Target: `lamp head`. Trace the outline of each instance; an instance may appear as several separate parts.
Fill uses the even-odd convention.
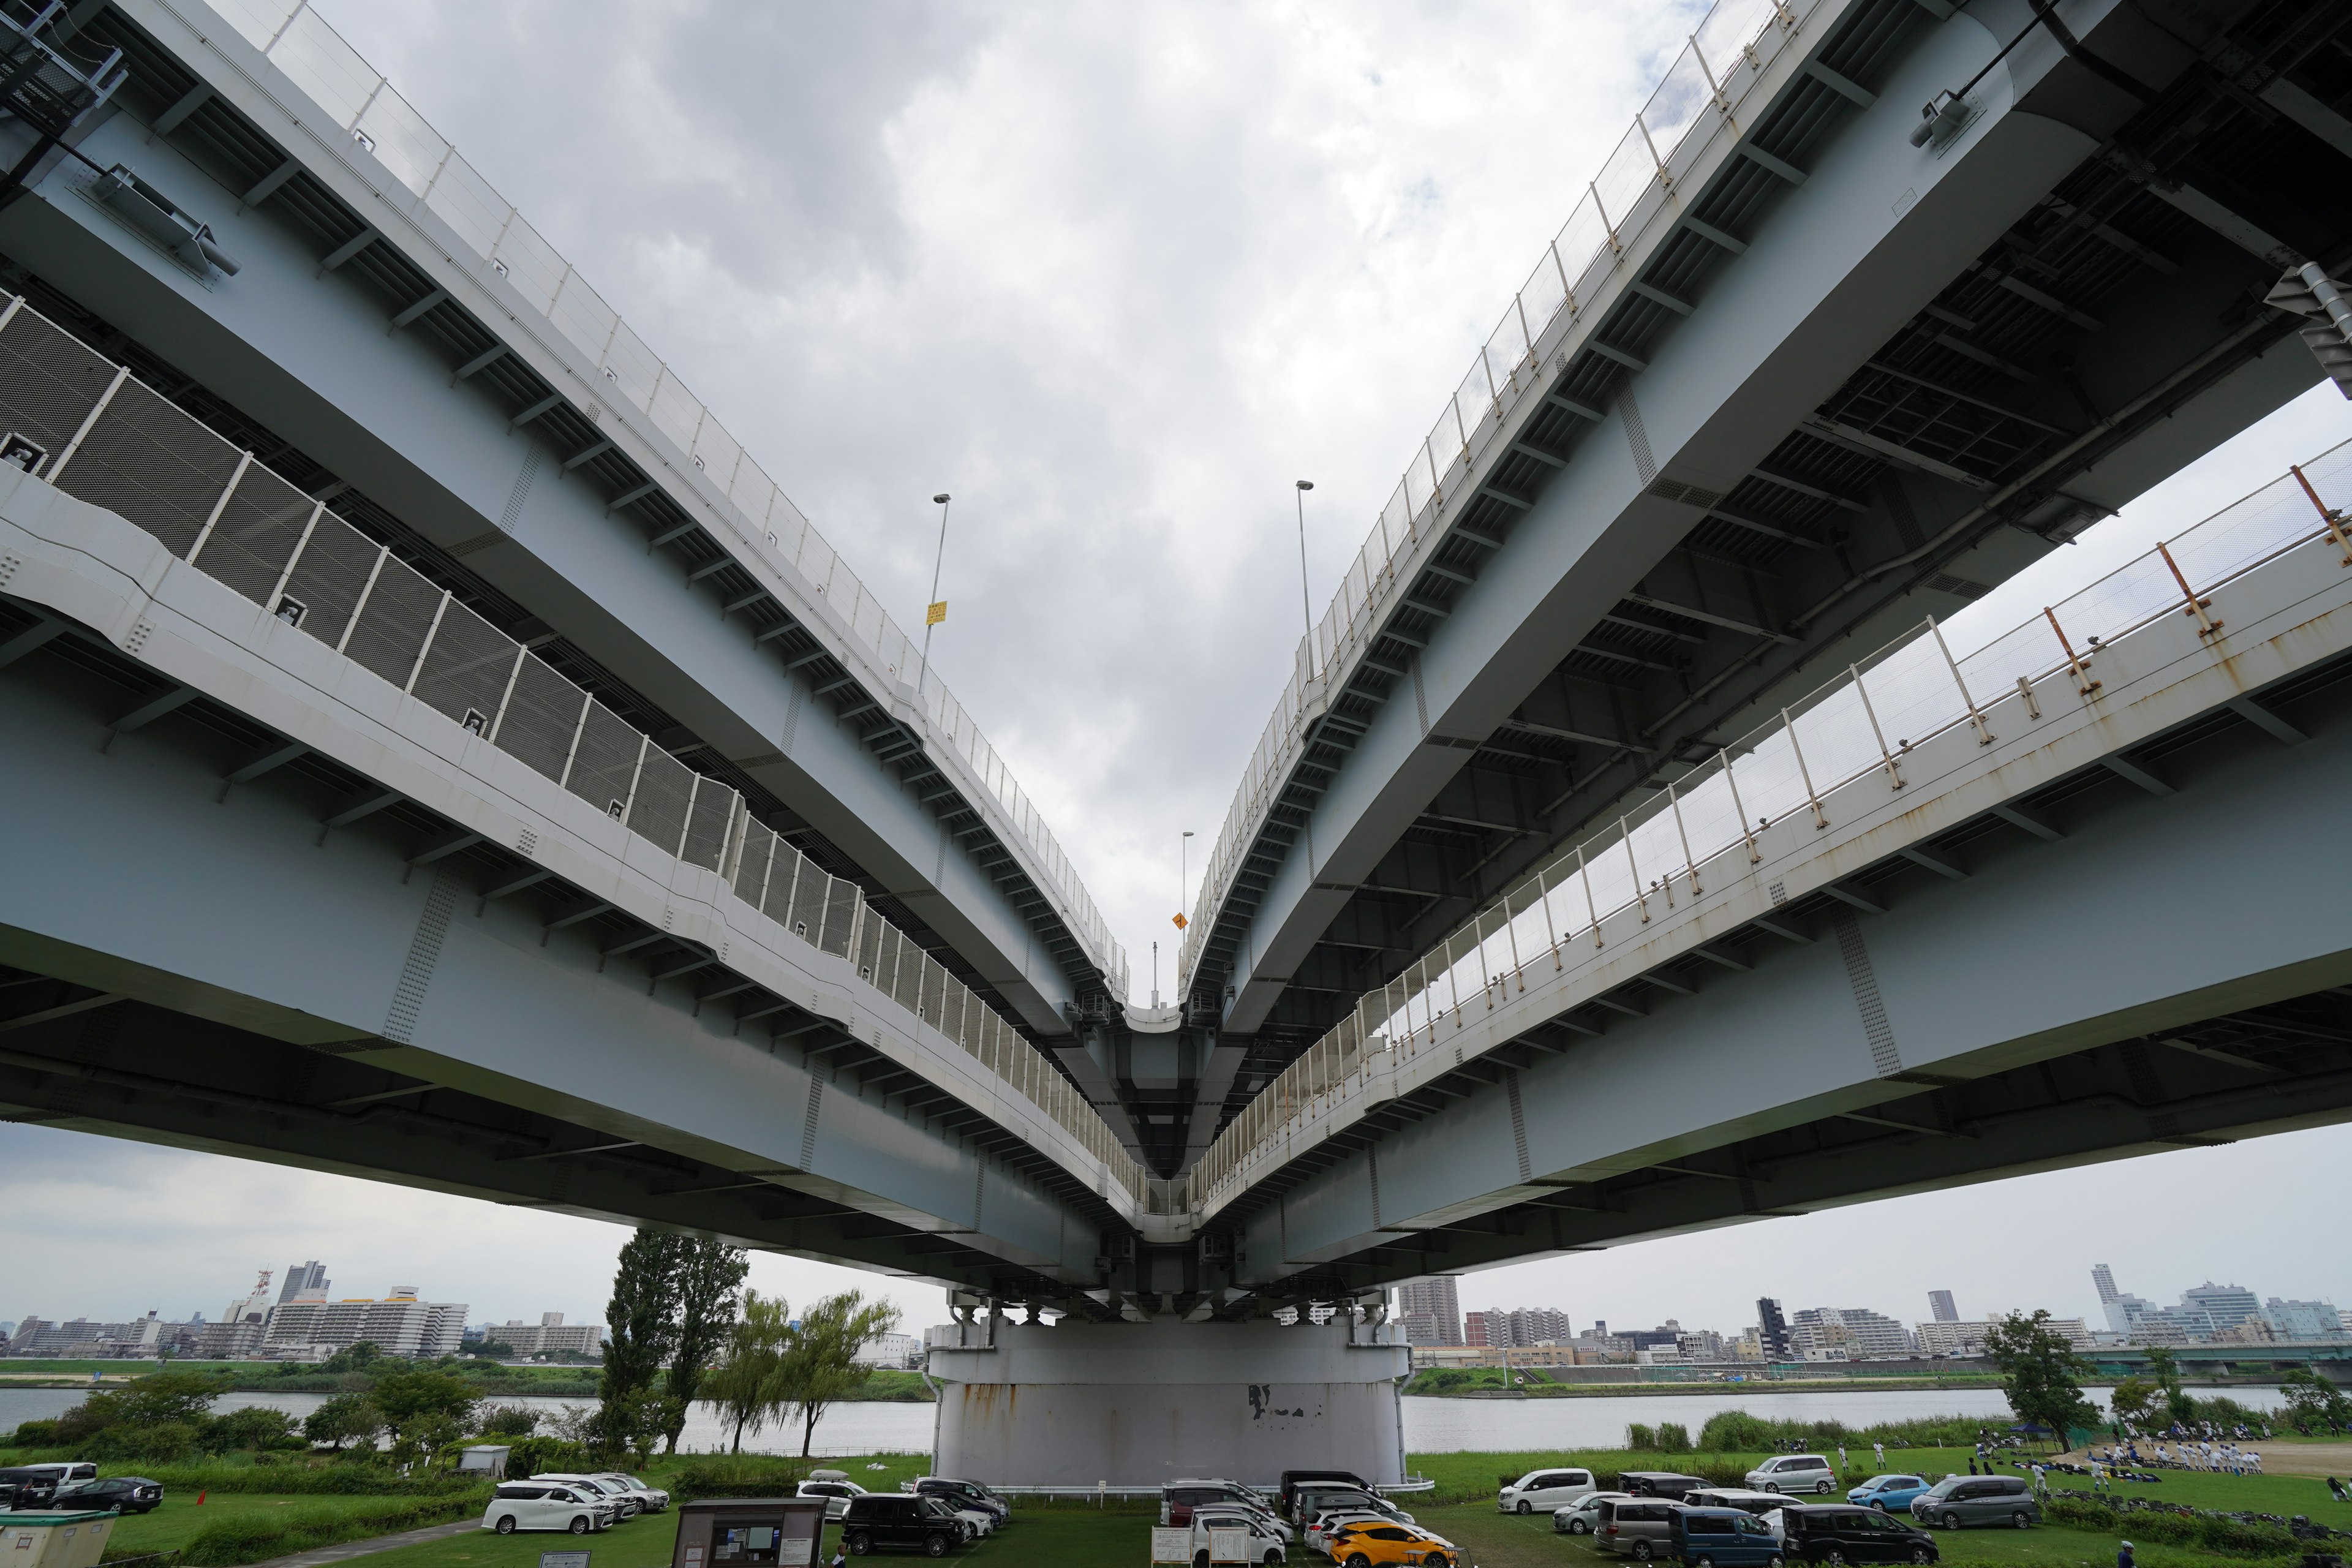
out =
[[[950,493],[945,492],[936,493],[932,499],[935,504],[947,504],[950,499]]]
[[[1295,481],[1297,489],[1301,491],[1308,491],[1314,488],[1312,481],[1301,479]]]

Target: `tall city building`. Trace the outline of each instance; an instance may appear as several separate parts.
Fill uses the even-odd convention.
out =
[[[325,1273],[323,1264],[316,1259],[290,1267],[281,1286],[278,1301],[289,1302],[305,1294],[325,1295],[331,1289],[331,1283]]]
[[[1948,1289],[1936,1289],[1928,1292],[1932,1321],[1938,1322],[1958,1322],[1959,1319],[1953,1292]]]
[[[1793,1357],[1794,1349],[1780,1302],[1778,1299],[1763,1298],[1757,1301],[1759,1340],[1767,1360],[1786,1360]]]
[[[326,1354],[365,1341],[385,1353],[408,1357],[429,1357],[457,1353],[462,1346],[467,1308],[463,1303],[435,1303],[419,1300],[415,1286],[394,1286],[385,1298],[327,1300],[306,1294],[301,1300],[281,1301],[270,1313],[264,1353],[278,1355]]]
[[[2347,1331],[2343,1316],[2331,1303],[2269,1298],[2264,1304],[2264,1316],[2279,1339],[2292,1341],[2339,1338]]]
[[[1575,1336],[1567,1313],[1549,1309],[1523,1309],[1508,1310],[1472,1311],[1465,1319],[1465,1343],[1475,1346],[1504,1347],[1566,1343]]]
[[[2105,1305],[2116,1302],[2120,1297],[2110,1266],[2103,1263],[2093,1267],[2092,1275],[2101,1303]]]
[[[1850,1356],[1900,1356],[1912,1352],[1910,1333],[1896,1321],[1866,1309],[1816,1308],[1799,1311],[1790,1324],[1790,1334],[1799,1352],[1814,1352],[1843,1347]]]
[[[1464,1332],[1455,1279],[1439,1275],[1397,1287],[1397,1311],[1403,1322],[1408,1344],[1457,1346],[1464,1343]]]
[[[2202,1312],[2211,1324],[2213,1331],[2221,1332],[2262,1316],[2262,1303],[2252,1291],[2236,1284],[2220,1285],[2209,1281],[2182,1292],[2180,1310]]]

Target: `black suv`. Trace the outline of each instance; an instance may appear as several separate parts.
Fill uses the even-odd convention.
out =
[[[1925,1564],[1939,1561],[1939,1548],[1933,1537],[1882,1511],[1859,1506],[1791,1505],[1781,1510],[1785,1554],[1790,1563],[1903,1563]]]
[[[864,1555],[892,1548],[919,1550],[933,1558],[942,1557],[962,1542],[965,1523],[937,1499],[908,1494],[871,1493],[852,1498],[841,1521],[843,1541],[851,1555]]]
[[[79,1510],[111,1510],[125,1513],[145,1513],[158,1508],[164,1498],[162,1484],[142,1477],[120,1477],[74,1482],[60,1489],[54,1500],[56,1506]]]
[[[55,1496],[58,1485],[55,1471],[19,1468],[0,1468],[0,1507],[31,1509],[47,1506]]]

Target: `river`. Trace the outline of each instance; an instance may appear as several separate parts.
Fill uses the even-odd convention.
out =
[[[1695,1434],[1715,1412],[1736,1408],[1767,1418],[1836,1418],[1858,1428],[1876,1422],[1946,1415],[2007,1420],[2011,1413],[2000,1392],[1990,1389],[1922,1389],[1702,1394],[1643,1394],[1514,1400],[1458,1399],[1410,1396],[1402,1401],[1409,1452],[1585,1450],[1622,1446],[1629,1424],[1680,1423]],[[929,1404],[852,1402],[828,1408],[818,1423],[811,1453],[824,1456],[929,1450],[934,1410]],[[0,1433],[23,1421],[55,1416],[80,1401],[83,1390],[0,1388]],[[215,1401],[216,1411],[258,1405],[306,1416],[328,1397],[318,1394],[231,1393]],[[709,1451],[726,1447],[730,1436],[715,1406],[698,1402],[682,1434],[681,1447]],[[746,1438],[748,1449],[797,1454],[800,1433],[796,1426]],[[2275,1386],[2247,1386],[2221,1391],[2252,1408],[2276,1409],[2284,1403]],[[530,1396],[509,1402],[554,1413],[584,1402]],[[2107,1387],[2086,1388],[2085,1393],[2104,1408]]]

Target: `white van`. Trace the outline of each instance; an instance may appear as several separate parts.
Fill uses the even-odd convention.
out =
[[[590,1489],[541,1479],[499,1484],[480,1526],[502,1535],[520,1531],[556,1530],[581,1535],[609,1528],[615,1519],[613,1500]]]
[[[1497,1506],[1500,1511],[1525,1515],[1539,1510],[1549,1511],[1572,1505],[1597,1489],[1591,1471],[1580,1468],[1565,1468],[1532,1470],[1516,1482],[1499,1489]]]
[[[1768,1460],[1746,1475],[1747,1485],[1757,1491],[1787,1495],[1811,1493],[1826,1496],[1838,1489],[1837,1474],[1823,1455],[1786,1455]]]

